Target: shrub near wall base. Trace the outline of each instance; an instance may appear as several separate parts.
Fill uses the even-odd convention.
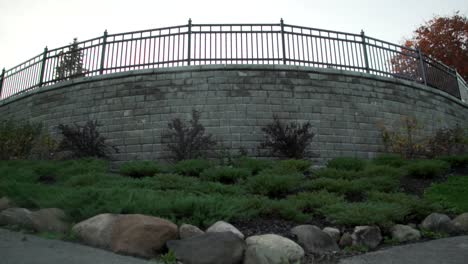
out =
[[[435,89],[418,84],[396,79],[340,70],[280,65],[206,65],[185,67],[143,70],[74,79],[39,89],[0,101],[0,114],[1,118],[41,122],[54,135],[59,124],[85,123],[89,120],[98,120],[101,125],[99,130],[109,143],[118,148],[120,153],[113,153],[111,157],[117,161],[140,160],[158,160],[172,157],[162,138],[169,122],[175,118],[189,120],[193,109],[201,112],[200,122],[217,143],[230,149],[234,153],[244,148],[251,156],[258,156],[257,147],[264,139],[263,127],[271,122],[274,114],[286,122],[310,123],[314,134],[311,148],[319,157],[316,161],[323,162],[332,158],[345,156],[371,158],[379,154],[382,149],[381,134],[377,124],[382,121],[387,128],[398,122],[402,116],[413,115],[422,123],[428,136],[439,128],[453,127],[458,123],[462,127],[468,127],[468,105],[453,97]]]

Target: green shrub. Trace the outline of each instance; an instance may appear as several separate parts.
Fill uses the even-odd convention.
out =
[[[362,177],[387,177],[397,179],[405,175],[405,170],[403,169],[393,167],[386,165],[369,165],[365,167],[365,169],[357,173]]]
[[[347,170],[358,171],[363,170],[366,165],[366,161],[362,160],[364,159],[349,157],[339,157],[328,161],[327,166],[329,168],[334,168],[340,170]]]
[[[160,172],[161,169],[159,164],[156,163],[151,161],[131,161],[125,163],[121,165],[119,170],[120,174],[134,178],[139,178],[143,177],[152,176]]]
[[[344,179],[320,178],[306,181],[302,186],[305,190],[315,191],[320,190],[326,190],[330,192],[335,192],[340,194],[353,195],[361,195],[365,193],[370,190],[387,191],[396,191],[399,187],[399,180],[394,178],[386,177],[366,177],[352,180]]]
[[[215,167],[209,168],[205,170],[200,174],[200,178],[206,180],[212,181],[216,181],[227,184],[232,184],[244,179],[245,179],[251,175],[250,170],[241,168],[235,168],[224,166]]]
[[[272,161],[268,160],[264,160],[245,157],[237,158],[234,162],[234,166],[239,168],[243,168],[251,170],[252,174],[255,175],[259,173],[261,171],[272,167],[274,163]]]
[[[446,172],[447,172],[450,167],[449,163],[439,160],[417,160],[404,167],[407,171],[407,175],[412,177],[419,178],[433,178],[437,177]]]
[[[359,202],[357,203],[339,203],[319,209],[328,219],[337,224],[342,224],[347,226],[364,225],[378,225],[387,227],[396,222],[401,222],[409,212],[407,209],[400,205],[392,203],[378,202]]]
[[[436,159],[441,160],[449,163],[452,168],[460,168],[467,167],[468,165],[468,154],[463,154],[465,155],[447,156],[441,156]]]
[[[385,165],[398,168],[404,166],[409,162],[402,157],[402,156],[395,154],[383,154],[378,156],[372,160],[372,163],[376,165]]]
[[[210,161],[201,159],[194,159],[190,160],[182,160],[175,164],[173,168],[176,173],[187,176],[193,176],[198,177],[202,171],[206,170],[212,166],[212,164]]]
[[[276,165],[280,168],[290,172],[298,172],[303,173],[309,170],[312,164],[312,162],[308,160],[289,159],[287,160],[282,160]]]
[[[424,198],[431,202],[439,203],[446,208],[458,213],[468,212],[468,176],[450,176],[446,182],[442,183],[434,184],[426,190],[424,194]]]
[[[344,202],[344,199],[342,195],[338,195],[334,193],[329,192],[325,190],[321,190],[314,192],[301,192],[297,194],[288,196],[286,200],[291,200],[296,202],[296,207],[304,213],[317,213],[317,209],[327,206],[334,205],[334,204]]]
[[[32,151],[37,143],[40,143],[40,140],[43,134],[42,125],[38,123],[23,122],[19,121],[9,120],[0,120],[0,160],[24,159],[29,157],[32,153]]]
[[[272,198],[279,198],[284,196],[290,193],[295,189],[299,187],[302,180],[303,180],[303,176],[299,174],[276,174],[270,171],[266,170],[258,175],[248,178],[246,182],[246,186],[249,192],[256,194],[265,195]]]
[[[64,184],[65,186],[74,187],[90,186],[94,185],[100,181],[101,179],[99,178],[107,177],[107,175],[106,174],[96,173],[84,173],[86,174],[77,175],[73,175],[75,176],[69,178]]]
[[[356,171],[340,170],[333,168],[323,168],[313,172],[314,179],[315,178],[321,178],[342,179],[346,179],[350,180],[355,179],[360,177],[360,173]]]

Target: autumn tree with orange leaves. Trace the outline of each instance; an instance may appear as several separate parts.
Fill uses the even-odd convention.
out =
[[[404,45],[410,48],[419,47],[422,52],[457,70],[460,75],[466,80],[468,80],[468,18],[457,12],[452,16],[448,17],[443,17],[437,16],[424,24],[414,31],[414,35],[412,39],[406,41]],[[400,58],[400,70],[396,67],[399,73],[410,73],[418,70],[414,67],[414,63],[405,63]],[[413,58],[407,58],[407,62],[413,61]]]

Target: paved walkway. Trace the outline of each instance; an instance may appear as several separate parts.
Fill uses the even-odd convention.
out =
[[[0,228],[0,263],[5,264],[96,264],[158,264],[158,262],[118,255],[111,252],[82,245],[58,240],[51,240],[31,235],[26,235],[18,232],[14,232]]]
[[[393,247],[388,249],[373,252],[362,255],[341,260],[338,264],[369,264],[373,263],[384,264],[418,264],[422,263],[427,264],[464,264],[468,263],[468,236],[460,236],[443,239],[435,240],[425,242]]]

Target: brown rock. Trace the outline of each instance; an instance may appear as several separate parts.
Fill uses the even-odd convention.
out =
[[[111,249],[115,252],[149,258],[154,257],[162,250],[166,242],[177,238],[178,234],[178,229],[176,225],[167,220],[155,217],[136,214],[130,215],[121,215],[114,224],[112,232]]]
[[[183,239],[195,236],[204,234],[205,232],[202,231],[202,230],[195,226],[188,224],[182,224],[179,228],[179,233],[180,239]]]
[[[100,214],[85,220],[75,225],[72,230],[80,239],[84,243],[91,246],[107,249],[111,249],[111,238],[112,234],[113,226],[119,215],[113,214]]]
[[[65,233],[69,231],[69,225],[66,221],[66,215],[63,210],[56,208],[49,208],[45,209],[41,209],[37,211],[31,213],[31,218],[34,229],[39,232],[44,232]]]

